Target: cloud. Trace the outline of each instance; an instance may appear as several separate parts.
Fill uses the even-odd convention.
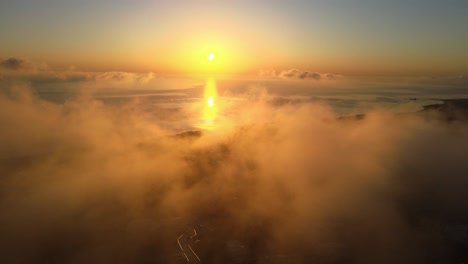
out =
[[[166,122],[183,120],[200,114],[195,106],[186,112],[170,111],[146,111],[156,106],[136,101],[121,106],[107,105],[89,98],[78,97],[61,104],[54,104],[36,98],[22,88],[0,95],[0,187],[0,263],[35,263],[44,262],[77,263],[154,262],[175,263],[184,258],[176,240],[183,233],[182,243],[189,243],[195,227],[201,241],[191,244],[199,257],[206,263],[248,262],[273,260],[291,263],[337,263],[342,262],[365,263],[421,263],[438,259],[449,259],[457,256],[443,235],[446,227],[455,221],[464,222],[468,217],[468,207],[466,203],[468,127],[465,123],[441,123],[417,116],[398,117],[382,111],[374,111],[361,121],[338,121],[327,106],[307,103],[288,104],[277,107],[262,99],[231,102],[224,116],[227,120],[217,130],[177,137],[164,129]]]
[[[12,58],[0,60],[0,89],[8,89],[7,87],[26,84],[30,86],[33,90],[50,92],[51,90],[64,91],[78,89],[83,86],[86,86],[88,90],[109,89],[151,89],[158,86],[157,84],[169,83],[163,76],[159,76],[152,72],[145,73],[123,72],[116,71],[108,72],[92,72],[80,71],[74,67],[70,67],[66,69],[52,68],[45,64],[35,63],[22,59]],[[170,84],[165,89],[174,88]]]
[[[317,80],[330,80],[335,79],[342,78],[342,76],[328,73],[323,73],[307,71],[302,70],[298,69],[288,69],[290,70],[285,70],[278,72],[271,70],[263,70],[259,72],[259,76],[262,77],[276,77],[288,79]]]
[[[314,72],[310,73],[306,71],[302,71],[297,69],[289,69],[291,70],[284,71],[279,74],[280,77],[289,78],[309,79],[308,78],[319,80],[321,78],[321,74],[316,72]]]
[[[98,73],[94,76],[94,80],[99,82],[100,81],[122,82],[148,83],[149,82],[155,78],[155,74],[151,72],[149,73],[142,73],[120,72],[105,72],[103,73]]]
[[[8,70],[16,70],[14,71],[21,70],[29,70],[34,68],[32,63],[28,61],[21,59],[11,57],[11,58],[0,60],[0,68],[2,68]]]

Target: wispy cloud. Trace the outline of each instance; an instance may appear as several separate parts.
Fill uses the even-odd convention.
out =
[[[147,73],[142,73],[120,72],[105,72],[103,73],[98,73],[93,76],[93,80],[98,81],[124,82],[146,83],[150,82],[152,80],[156,77],[156,74],[151,72]]]
[[[273,70],[263,70],[259,72],[259,76],[264,77],[273,77],[287,79],[313,80],[330,80],[342,78],[344,76],[328,73],[321,73],[312,71],[308,71],[297,69],[290,69],[288,70],[283,70],[278,72]]]

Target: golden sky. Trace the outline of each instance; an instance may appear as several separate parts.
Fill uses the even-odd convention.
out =
[[[119,1],[98,0],[94,1],[20,0],[0,3],[0,58],[22,58],[66,67],[73,65],[84,70],[153,71],[157,72],[204,73],[209,72],[240,73],[297,68],[307,70],[349,75],[459,75],[468,73],[468,14],[468,1],[410,1],[378,1],[362,0],[340,1],[242,1],[166,1],[158,0]],[[216,54],[216,62],[207,64],[206,54],[210,52]]]

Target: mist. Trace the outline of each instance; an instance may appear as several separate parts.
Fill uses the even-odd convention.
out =
[[[192,245],[202,263],[429,263],[456,261],[457,253],[446,234],[450,227],[468,223],[468,207],[465,187],[468,183],[468,124],[461,122],[447,122],[418,115],[398,116],[384,109],[374,109],[362,121],[338,120],[332,108],[325,103],[308,102],[273,104],[268,96],[242,101],[231,101],[224,111],[225,115],[216,130],[175,134],[164,124],[196,116],[196,106],[181,111],[165,111],[155,106],[151,111],[137,99],[118,105],[110,105],[84,94],[59,103],[42,100],[23,87],[0,94],[0,263],[185,263],[177,238],[197,231],[197,240]]]

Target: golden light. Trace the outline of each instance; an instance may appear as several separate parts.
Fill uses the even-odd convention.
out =
[[[237,36],[234,37],[225,32],[216,32],[216,34],[211,32],[199,33],[196,34],[191,31],[183,35],[178,34],[167,43],[167,49],[158,61],[159,67],[167,71],[180,73],[201,74],[205,76],[217,77],[219,75],[225,74],[246,73],[258,68],[253,66],[258,62],[256,58],[250,51],[251,47],[246,45],[245,41],[241,41]]]
[[[209,53],[207,56],[207,58],[209,61],[213,61],[215,58],[214,54],[213,53]]]
[[[213,97],[211,96],[208,97],[208,103],[207,101],[208,107],[212,108],[214,106]]]
[[[217,119],[218,112],[218,108],[216,103],[218,95],[215,80],[212,78],[208,78],[208,79],[205,86],[204,95],[204,101],[205,101],[202,118],[203,118],[203,123],[202,125],[204,129],[212,129],[215,124],[215,120]]]

